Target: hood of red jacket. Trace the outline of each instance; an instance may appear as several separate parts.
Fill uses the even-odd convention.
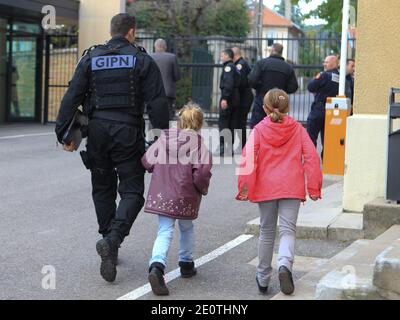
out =
[[[265,117],[264,120],[259,123],[256,127],[264,143],[268,143],[274,147],[279,147],[287,143],[293,136],[297,131],[300,125],[299,123],[289,116],[285,116],[280,123],[273,123],[269,117]]]

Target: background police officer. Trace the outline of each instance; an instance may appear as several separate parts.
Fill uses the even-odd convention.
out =
[[[107,281],[111,282],[115,280],[118,248],[128,234],[144,203],[144,169],[141,164],[141,158],[144,153],[145,145],[143,131],[143,121],[144,103],[146,103],[153,126],[160,128],[168,127],[168,109],[161,74],[155,62],[146,54],[144,49],[133,46],[135,35],[135,18],[125,14],[118,14],[111,19],[111,33],[112,39],[105,44],[88,49],[78,64],[61,105],[56,126],[57,139],[62,143],[63,134],[79,105],[84,104],[85,112],[89,115],[87,153],[90,164],[85,164],[91,169],[92,193],[100,231],[104,238],[97,242],[96,249],[102,260],[100,270],[102,277]],[[74,145],[64,145],[65,151],[73,151]],[[117,188],[121,198],[118,207],[116,207]]]
[[[235,64],[237,69],[240,73],[241,78],[240,82],[239,91],[240,98],[239,115],[238,127],[241,131],[241,144],[242,148],[245,146],[247,138],[247,120],[250,109],[254,99],[253,93],[248,81],[248,76],[251,71],[250,67],[246,60],[241,56],[241,50],[237,47],[233,47],[232,50],[234,52],[234,56],[233,60]]]
[[[349,59],[347,60],[346,69],[346,97],[350,98],[351,100],[351,104],[353,107],[354,101],[354,89],[355,65],[355,60],[353,59]]]
[[[220,137],[220,155],[223,156],[226,150],[233,156],[234,133],[234,129],[238,127],[239,117],[239,111],[240,97],[239,93],[240,77],[240,73],[233,62],[234,52],[230,49],[224,49],[221,54],[221,59],[223,63],[223,70],[221,76],[220,82],[221,96],[219,114],[219,130],[223,132],[224,128],[229,130],[232,144],[230,145],[230,141],[225,141],[223,134]]]
[[[307,130],[311,139],[316,147],[319,133],[321,133],[322,146],[324,143],[325,109],[326,99],[329,97],[335,97],[338,95],[339,87],[339,73],[338,68],[339,62],[337,56],[327,56],[324,61],[323,65],[324,67],[324,71],[318,74],[308,85],[308,90],[315,95],[315,99],[311,107],[311,110],[307,120]]]
[[[298,84],[294,70],[291,65],[284,61],[283,55],[283,46],[278,43],[273,43],[270,57],[261,60],[256,63],[248,77],[251,87],[256,89],[256,98],[255,96],[251,120],[251,128],[253,128],[261,121],[265,118],[266,114],[263,108],[263,100],[266,93],[273,88],[277,88],[283,90],[289,94],[296,92],[298,88]]]

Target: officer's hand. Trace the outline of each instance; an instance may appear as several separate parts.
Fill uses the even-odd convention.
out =
[[[228,108],[228,104],[226,100],[221,100],[221,108],[224,110]]]
[[[317,201],[318,199],[318,197],[316,196],[310,195],[310,199],[314,201]]]
[[[75,144],[73,141],[69,144],[65,144],[63,145],[63,149],[68,152],[73,152],[75,149]]]

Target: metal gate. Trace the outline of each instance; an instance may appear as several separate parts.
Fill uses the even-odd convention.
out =
[[[44,122],[55,122],[62,98],[68,86],[68,83],[72,77],[78,60],[78,35],[47,35],[45,40],[44,85]]]
[[[179,37],[167,39],[168,51],[175,53],[178,57],[178,61],[181,68],[182,77],[177,84],[177,108],[182,107],[186,102],[191,101],[198,103],[204,110],[207,118],[214,119],[218,117],[218,104],[220,95],[219,82],[222,69],[220,62],[220,53],[223,49],[235,46],[240,48],[245,58],[252,66],[261,56],[265,57],[269,55],[268,51],[272,44],[278,42],[284,46],[284,57],[288,63],[292,64],[297,76],[299,84],[299,90],[294,94],[290,95],[291,103],[291,109],[290,113],[297,121],[306,122],[314,96],[307,91],[307,84],[322,68],[324,57],[331,54],[340,54],[340,38],[318,36],[311,38],[301,37],[297,38],[261,38],[205,37]],[[44,122],[55,122],[61,100],[72,76],[78,59],[77,35],[52,35],[46,37],[44,108]],[[148,52],[152,52],[154,42],[157,38],[149,37],[144,38],[137,37],[137,43],[144,46]],[[355,39],[351,39],[348,59],[355,57]],[[258,52],[258,47],[262,47],[264,52]]]

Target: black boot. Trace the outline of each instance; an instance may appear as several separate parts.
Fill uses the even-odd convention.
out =
[[[268,286],[265,287],[261,286],[258,280],[257,276],[256,275],[256,280],[258,288],[260,294],[264,295],[267,294],[268,288]]]
[[[119,264],[118,255],[118,251],[117,249],[116,254],[114,254],[115,265],[117,266]],[[103,233],[103,238],[104,240],[107,236],[108,235],[104,235]],[[121,248],[121,245],[118,245],[118,249]]]
[[[119,244],[114,243],[107,238],[105,238],[98,241],[96,245],[96,249],[101,259],[100,273],[103,278],[108,282],[112,282],[115,280],[117,272],[116,268],[116,264],[118,255],[118,250]]]
[[[169,291],[165,283],[164,276],[164,271],[165,267],[162,263],[154,262],[156,263],[152,263],[149,269],[149,274],[148,279],[151,286],[152,290],[155,295],[164,296],[169,295]]]
[[[279,278],[281,291],[286,295],[291,295],[294,291],[294,285],[293,281],[292,274],[287,267],[283,266],[279,267]]]
[[[179,263],[181,275],[182,278],[189,278],[194,276],[197,274],[197,270],[194,266],[194,262],[184,262],[180,261]]]

